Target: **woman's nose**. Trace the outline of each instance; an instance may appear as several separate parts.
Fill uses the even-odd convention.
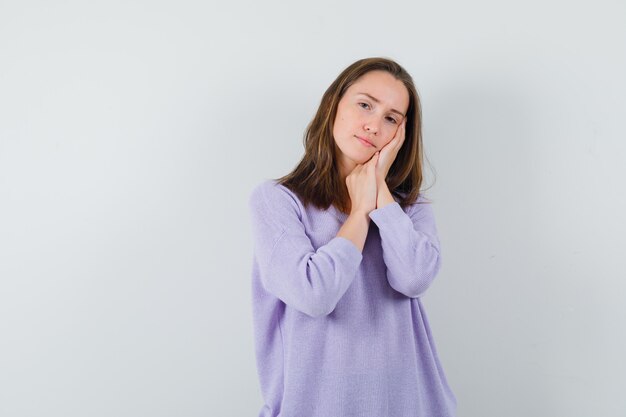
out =
[[[364,126],[365,130],[370,133],[375,134],[377,134],[379,129],[379,123],[376,119],[372,119],[372,120],[367,121]]]

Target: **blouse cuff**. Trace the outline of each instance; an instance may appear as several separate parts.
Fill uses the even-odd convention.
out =
[[[402,208],[398,202],[395,201],[380,208],[373,210],[369,213],[369,217],[374,221],[379,228],[383,227],[388,224],[391,224],[397,221],[401,216],[406,215]]]
[[[336,249],[347,262],[357,266],[359,265],[363,257],[362,253],[356,245],[350,240],[342,236],[336,236],[328,242],[327,247]]]

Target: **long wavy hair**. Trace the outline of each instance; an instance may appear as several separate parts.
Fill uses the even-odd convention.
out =
[[[403,208],[417,201],[423,177],[422,170],[424,156],[422,142],[422,118],[420,100],[412,78],[406,70],[393,60],[382,57],[360,59],[344,69],[328,88],[322,97],[320,105],[314,117],[307,127],[304,134],[304,155],[292,172],[275,180],[299,196],[304,205],[311,204],[324,211],[333,203],[341,212],[347,212],[350,205],[350,199],[346,184],[340,177],[333,133],[333,127],[339,102],[347,89],[362,76],[370,71],[379,70],[386,71],[404,84],[409,94],[405,140],[389,170],[386,180],[389,189],[394,198]]]

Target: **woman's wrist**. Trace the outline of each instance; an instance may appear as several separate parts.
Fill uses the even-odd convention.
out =
[[[385,181],[383,181],[378,184],[377,204],[377,208],[383,207],[391,203],[395,202],[395,201]]]

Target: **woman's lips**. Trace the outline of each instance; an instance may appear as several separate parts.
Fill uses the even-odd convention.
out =
[[[374,147],[374,145],[365,139],[357,136],[355,136],[362,144],[368,147]]]

